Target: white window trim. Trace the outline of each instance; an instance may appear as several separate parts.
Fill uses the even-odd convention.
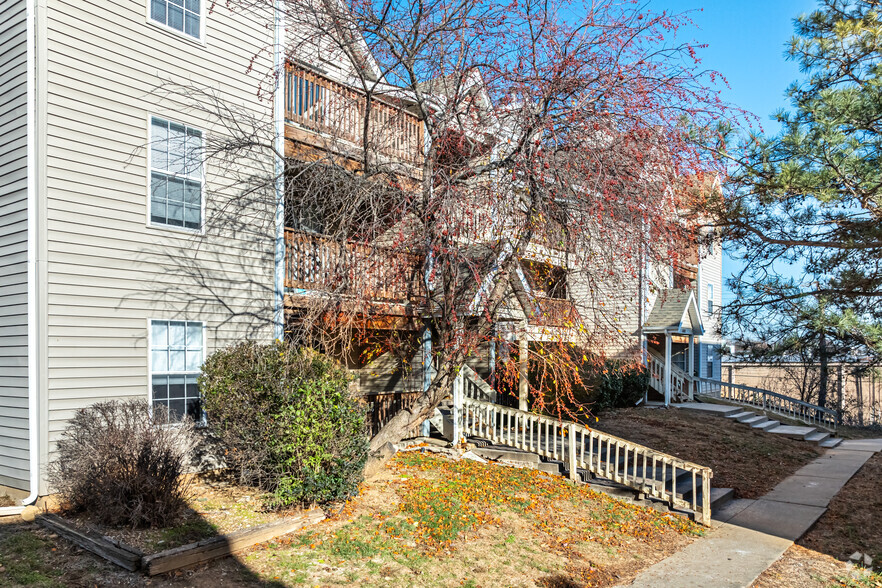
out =
[[[153,384],[153,376],[154,372],[152,362],[152,324],[154,321],[169,322],[171,321],[198,322],[202,324],[202,337],[203,363],[208,358],[207,337],[207,333],[208,323],[203,320],[184,318],[163,318],[151,317],[146,320],[146,330],[147,334],[146,339],[146,352],[148,372],[147,393],[147,401],[152,413],[153,401],[153,396],[152,392]],[[203,409],[200,420],[194,422],[198,425],[203,425],[207,424],[205,413]],[[186,372],[163,372],[171,375],[180,374],[192,374],[188,371]]]
[[[706,286],[706,293],[707,297],[706,304],[706,310],[709,316],[713,314],[714,310],[714,287],[713,283],[708,283]]]
[[[198,229],[194,229],[152,222],[151,217],[152,193],[152,175],[154,171],[152,164],[153,159],[152,154],[153,147],[152,132],[152,119],[157,118],[166,122],[179,124],[188,129],[198,130],[201,134],[201,142],[200,149],[204,153],[206,138],[206,131],[199,127],[193,126],[176,119],[161,115],[148,113],[146,120],[147,151],[146,174],[146,201],[145,226],[149,229],[156,229],[194,235],[204,235],[206,220],[206,198],[207,168],[205,160],[201,162],[202,173],[200,193],[200,225]],[[167,170],[154,170],[160,173],[168,175]]]
[[[151,15],[151,0],[144,0],[145,6],[145,23],[165,33],[170,34],[204,48],[206,45],[206,21],[207,19],[206,0],[200,0],[200,11],[199,38],[195,37],[153,19]]]

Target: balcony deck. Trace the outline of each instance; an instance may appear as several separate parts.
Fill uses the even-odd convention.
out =
[[[573,302],[568,299],[560,299],[537,296],[536,300],[539,308],[539,312],[529,318],[529,324],[537,326],[549,327],[572,328],[577,327],[581,320],[580,316]]]
[[[323,236],[292,229],[285,229],[285,251],[286,267],[284,284],[286,289],[300,296],[315,294],[331,294],[354,300],[385,303],[411,304],[420,303],[420,272],[422,265],[420,257],[352,241],[343,244]]]
[[[287,146],[285,155],[302,158],[306,154],[303,148],[316,148],[353,162],[361,161],[360,154],[365,147],[386,160],[415,166],[420,162],[423,151],[423,125],[419,118],[388,98],[372,96],[369,105],[366,95],[362,92],[300,67],[288,64],[285,75],[285,109]],[[365,111],[370,107],[369,123],[365,134]]]

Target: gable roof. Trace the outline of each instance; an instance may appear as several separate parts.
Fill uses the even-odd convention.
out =
[[[705,334],[697,302],[693,290],[675,289],[668,289],[660,292],[655,304],[643,328],[643,333],[674,333],[700,335]]]

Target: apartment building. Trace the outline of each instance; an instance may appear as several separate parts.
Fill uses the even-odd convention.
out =
[[[205,0],[112,0],[104,3],[73,0],[4,0],[0,5],[0,355],[0,485],[34,494],[46,494],[45,471],[51,445],[75,409],[106,398],[146,397],[182,412],[195,410],[196,378],[203,358],[214,349],[245,336],[272,338],[274,241],[255,232],[207,227],[204,221],[219,200],[227,170],[200,163],[198,152],[213,133],[224,133],[209,116],[189,108],[171,93],[158,90],[180,84],[209,89],[222,99],[271,120],[274,103],[260,98],[264,72],[272,70],[273,32],[262,17],[231,13],[221,2],[210,11]]]
[[[268,341],[282,336],[281,321],[295,321],[312,296],[332,290],[342,295],[334,256],[350,260],[345,286],[384,305],[386,319],[376,321],[375,329],[402,328],[402,319],[413,316],[412,257],[398,254],[380,266],[358,266],[362,244],[328,240],[311,219],[287,215],[276,184],[245,185],[244,177],[274,177],[280,163],[266,150],[232,161],[201,156],[229,134],[231,121],[253,125],[255,134],[282,144],[286,158],[310,160],[331,135],[357,152],[363,137],[345,105],[362,101],[347,72],[333,57],[303,48],[303,58],[288,64],[279,80],[267,75],[280,61],[272,14],[244,13],[202,0],[0,0],[0,486],[24,498],[48,493],[45,474],[52,447],[75,409],[109,398],[144,398],[180,413],[199,417],[197,379],[203,358],[218,348],[245,338]],[[721,288],[720,250],[695,258],[688,283],[677,280],[675,268],[659,269],[647,261],[638,280],[615,284],[615,291],[591,296],[566,257],[541,244],[523,253],[522,271],[501,314],[513,338],[530,341],[575,337],[574,324],[595,312],[614,316],[638,348],[659,301],[679,299],[668,291],[688,292],[679,319],[655,331],[668,339],[668,364],[684,363],[684,335],[698,343],[693,359],[700,375],[719,375],[718,339],[712,338]],[[420,180],[415,167],[425,145],[424,128],[404,97],[374,102],[380,135],[369,139],[401,177]],[[366,369],[376,376],[361,378],[364,392],[419,391],[425,383],[421,351],[405,378],[391,373],[400,367],[381,359]],[[194,106],[190,92],[229,106],[227,119]],[[345,168],[353,154],[339,151],[333,155]],[[231,201],[238,203],[235,215],[219,215]]]

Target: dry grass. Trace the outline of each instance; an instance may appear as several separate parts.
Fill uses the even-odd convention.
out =
[[[81,527],[88,527],[147,553],[153,553],[219,535],[275,521],[285,516],[285,512],[268,512],[262,509],[261,493],[257,490],[220,481],[201,480],[197,478],[189,486],[186,498],[188,509],[170,525],[163,528],[145,528],[135,529],[112,527],[96,523],[84,515],[65,517],[72,523]]]
[[[861,570],[824,554],[795,545],[790,547],[782,557],[765,571],[752,586],[752,588],[829,588],[833,587],[854,588],[882,588],[882,576]]]
[[[879,489],[879,483],[882,478],[882,454],[875,454],[832,500],[826,512],[806,535],[798,543],[810,549],[828,554],[843,561],[856,551],[868,554],[874,559],[875,569],[882,570],[882,525],[879,518],[882,513],[882,494]]]
[[[714,472],[713,486],[734,488],[737,498],[757,498],[767,493],[779,482],[825,451],[814,444],[754,430],[745,425],[714,415],[674,408],[666,409],[640,407],[608,411],[599,415],[599,421],[593,424],[594,428],[711,468]]]
[[[339,514],[316,529],[299,533],[266,549],[254,550],[243,560],[261,579],[289,584],[365,586],[606,586],[623,582],[687,544],[701,529],[682,518],[623,503],[584,487],[532,470],[522,470],[464,460],[457,462],[413,453],[398,456],[385,474],[365,485],[363,493]]]
[[[361,494],[325,523],[251,549],[240,555],[154,579],[124,572],[35,525],[22,523],[0,524],[0,585],[19,586],[192,586],[208,588],[235,586],[347,585],[352,586],[607,586],[628,581],[637,573],[688,544],[702,529],[684,518],[624,503],[566,480],[532,471],[410,453],[396,457],[380,476],[363,486]]]

